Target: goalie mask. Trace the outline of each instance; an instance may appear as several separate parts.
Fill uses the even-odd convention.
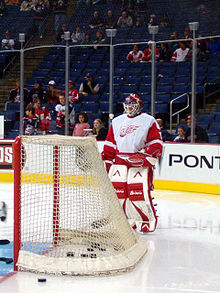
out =
[[[136,116],[141,113],[142,110],[144,105],[143,102],[137,94],[130,94],[125,100],[123,104],[125,113],[129,116],[132,117]]]

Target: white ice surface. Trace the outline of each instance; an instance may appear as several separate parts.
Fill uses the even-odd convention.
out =
[[[46,276],[47,282],[43,284],[36,282],[40,276],[32,273],[27,273],[19,272],[1,282],[0,278],[0,292],[9,293],[125,293],[135,293],[196,292],[220,292],[220,197],[206,194],[186,193],[167,191],[158,191],[157,189],[154,193],[158,206],[159,216],[160,214],[158,229],[153,233],[142,236],[148,244],[149,248],[148,253],[133,271],[119,275],[107,277],[62,277]],[[10,184],[0,184],[0,200],[4,200],[8,205],[8,218],[7,223],[0,222],[0,239],[5,238],[13,240],[13,186]]]

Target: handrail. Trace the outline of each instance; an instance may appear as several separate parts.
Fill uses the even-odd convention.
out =
[[[16,59],[18,55],[16,54],[10,61],[3,70],[3,78],[5,78],[6,74],[6,70],[13,64]],[[34,36],[35,35],[31,34],[24,46],[24,50],[26,48],[33,38]],[[45,31],[47,26],[44,26],[44,24],[48,22],[47,21],[49,17],[49,16],[50,15],[46,16],[42,24],[43,28],[44,27],[43,31],[43,32]],[[20,52],[20,50],[13,50],[13,52]]]
[[[178,115],[177,117],[177,121],[179,124],[179,113],[180,113],[188,108],[189,108],[189,94],[192,92],[187,92],[177,97],[170,101],[170,132],[172,132],[172,122],[173,116]],[[186,95],[187,97],[187,103],[186,107],[185,107],[174,113],[173,112],[172,105],[173,107],[173,102],[179,99],[184,96]]]

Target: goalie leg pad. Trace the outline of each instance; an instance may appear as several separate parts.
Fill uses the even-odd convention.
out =
[[[128,196],[134,208],[130,210],[132,214],[130,214],[131,218],[135,218],[136,222],[137,228],[140,232],[152,232],[156,229],[157,223],[157,217],[152,200],[150,193],[151,185],[149,179],[149,168],[130,168],[128,172],[128,177],[127,181],[128,183],[127,187],[128,191]],[[135,214],[134,212],[135,209]],[[138,213],[138,218],[137,216]]]
[[[112,165],[110,168],[109,173],[109,177],[115,189],[117,195],[119,199],[126,199],[127,197],[127,166],[123,165]]]

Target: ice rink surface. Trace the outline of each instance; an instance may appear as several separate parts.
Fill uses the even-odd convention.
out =
[[[38,283],[38,278],[43,276],[30,273],[26,273],[20,272],[6,276],[0,276],[0,292],[5,293],[123,293],[133,293],[198,292],[220,292],[220,196],[213,195],[156,190],[153,193],[158,204],[159,224],[157,229],[154,233],[140,236],[144,238],[148,246],[148,252],[142,260],[133,271],[118,275],[103,277],[62,277],[46,276],[47,283]],[[8,218],[7,223],[0,222],[0,239],[8,239],[13,241],[13,184],[0,184],[0,200],[5,201],[8,205]],[[0,246],[0,256],[4,256],[4,251],[3,246]],[[0,265],[0,275],[3,274]]]

